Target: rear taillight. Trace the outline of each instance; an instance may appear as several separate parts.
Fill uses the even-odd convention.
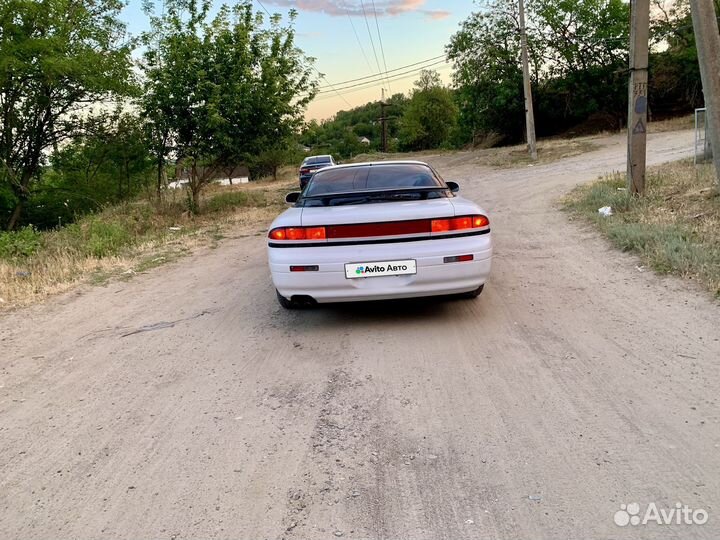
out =
[[[483,215],[477,215],[473,216],[466,216],[444,219],[436,219],[431,221],[431,231],[434,233],[440,233],[466,230],[487,228],[489,225],[489,221],[487,217]]]
[[[274,229],[269,232],[269,238],[273,240],[280,241],[290,240],[294,241],[303,240],[326,240],[326,232],[325,227],[284,227]]]
[[[268,235],[271,240],[278,241],[313,241],[340,240],[358,238],[370,238],[414,236],[426,236],[433,234],[453,233],[466,231],[471,232],[484,232],[489,231],[489,219],[483,215],[466,216],[438,219],[429,219],[373,223],[368,223],[306,227],[283,227],[272,229]]]
[[[301,168],[300,170],[300,174],[303,175],[305,175],[309,173],[310,171],[310,169],[305,168]]]

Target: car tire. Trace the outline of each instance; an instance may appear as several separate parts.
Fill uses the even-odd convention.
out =
[[[470,299],[474,299],[480,296],[483,291],[484,287],[484,283],[476,289],[472,291],[465,293],[464,293],[460,296],[463,298]]]
[[[282,296],[276,289],[276,293],[279,304],[285,309],[290,310],[294,310],[299,308],[298,304]]]

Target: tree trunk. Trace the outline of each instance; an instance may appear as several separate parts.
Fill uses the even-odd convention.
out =
[[[21,216],[25,204],[30,197],[29,188],[30,181],[33,176],[33,168],[28,167],[23,170],[19,184],[13,184],[12,187],[14,193],[18,200],[8,221],[6,226],[6,230],[11,231],[16,228]]]
[[[13,231],[16,227],[18,221],[22,213],[23,205],[23,200],[19,199],[7,224],[6,229],[8,231]]]
[[[200,202],[201,181],[198,175],[196,162],[194,162],[191,168],[190,177],[191,201],[190,207],[191,206],[190,210],[192,214],[199,214]]]
[[[156,190],[157,200],[159,204],[162,199],[162,184],[163,162],[163,157],[159,155],[157,163],[157,181]]]

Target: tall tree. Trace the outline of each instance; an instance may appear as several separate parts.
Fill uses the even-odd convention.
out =
[[[419,78],[416,82],[408,105],[401,119],[399,136],[401,144],[407,150],[419,150],[439,148],[446,141],[455,125],[458,112],[451,91],[443,86],[439,74],[434,70],[423,70]]]
[[[30,195],[32,181],[37,178],[47,151],[78,132],[91,106],[129,94],[132,89],[130,47],[118,16],[124,4],[119,0],[5,0],[0,7],[0,183],[8,187],[14,196],[13,207],[6,226],[12,230],[21,218],[23,208]]]
[[[165,15],[152,19],[153,31],[146,36],[147,51],[144,58],[144,69],[148,84],[143,103],[144,115],[160,128],[154,132],[165,141],[157,142],[156,147],[183,164],[188,173],[193,211],[199,211],[199,198],[203,187],[223,169],[233,165],[250,162],[265,149],[291,143],[289,138],[302,127],[304,109],[316,93],[317,83],[313,78],[309,59],[296,47],[293,24],[297,14],[291,10],[289,25],[284,27],[280,18],[274,15],[266,26],[262,15],[255,12],[251,1],[245,0],[233,7],[222,6],[214,19],[209,19],[211,0],[167,0],[165,4]]]
[[[523,133],[524,114],[517,2],[513,0],[493,0],[482,4],[483,9],[475,12],[461,24],[460,30],[453,36],[446,50],[449,60],[454,63],[453,82],[458,91],[457,98],[460,110],[459,122],[466,135],[461,142],[473,142],[482,134],[493,132],[516,139]],[[531,63],[537,66],[537,56],[535,52],[535,34],[531,16],[529,17],[528,34]]]
[[[549,134],[569,127],[595,113],[606,113],[620,118],[626,114],[626,76],[629,10],[627,2],[619,0],[533,0],[527,4],[527,27],[537,127],[539,132]],[[465,20],[447,48],[448,57],[454,64],[454,82],[458,90],[462,125],[469,131],[468,140],[474,134],[494,131],[515,140],[521,137],[524,112],[520,64],[518,12],[516,0],[489,0],[480,3],[482,8]]]

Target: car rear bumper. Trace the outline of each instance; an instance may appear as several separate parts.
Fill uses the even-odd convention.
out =
[[[473,291],[486,282],[490,273],[492,258],[492,239],[489,233],[484,235],[459,238],[390,244],[301,248],[267,248],[273,283],[281,295],[289,299],[295,296],[309,296],[319,303],[393,299],[456,294]],[[347,279],[345,272],[345,263],[407,260],[415,260],[417,264],[417,274],[409,275]],[[444,257],[473,255],[473,261],[451,263],[444,263]],[[318,266],[319,270],[308,272],[290,272],[290,266],[312,266]]]

